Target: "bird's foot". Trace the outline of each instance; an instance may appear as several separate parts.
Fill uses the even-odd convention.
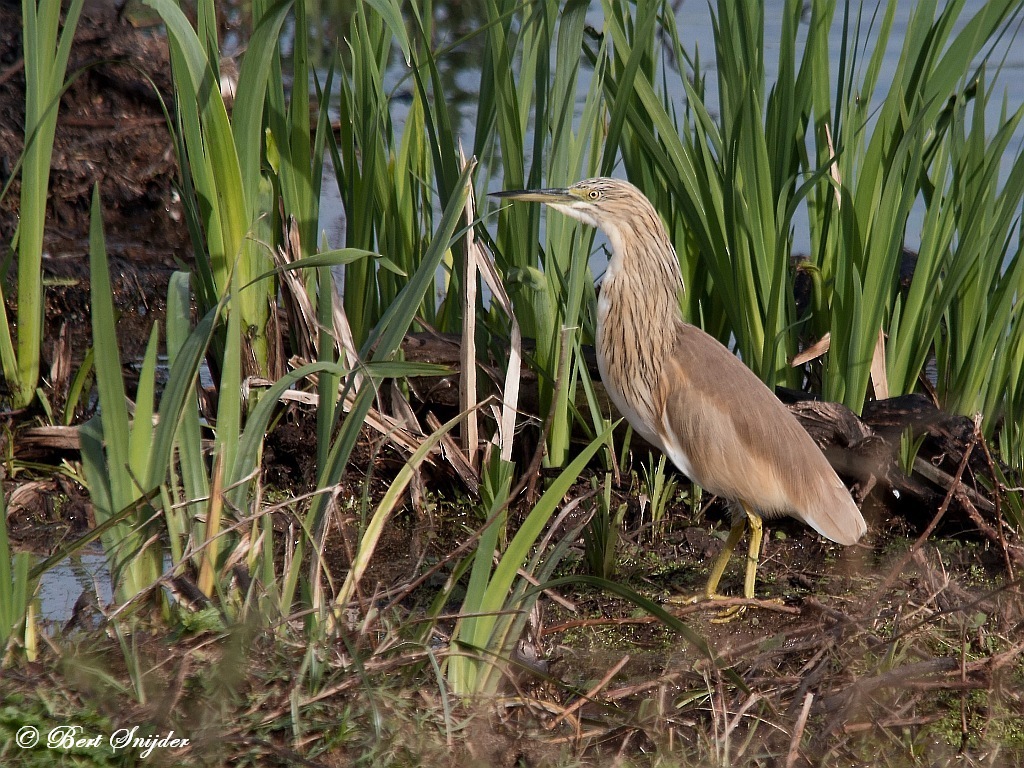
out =
[[[700,592],[695,594],[669,596],[665,602],[681,605],[696,605],[704,603],[731,601],[736,599],[717,593]],[[724,623],[729,621],[742,613],[747,606],[743,603],[731,604],[713,619],[711,623]]]
[[[780,598],[756,599],[752,597],[736,598],[722,598],[718,596],[713,596],[713,598],[730,600],[731,604],[714,618],[710,620],[710,623],[717,624],[724,624],[743,614],[748,607],[769,609],[770,610],[779,610],[773,606],[784,606],[784,601]]]
[[[742,615],[748,607],[761,607],[770,609],[770,606],[785,604],[781,598],[757,599],[750,597],[732,597],[716,593],[702,593],[666,597],[666,602],[681,605],[691,605],[696,606],[703,603],[727,603],[726,607],[714,617],[709,622],[717,625],[727,623]]]
[[[705,595],[701,592],[696,594],[683,594],[671,595],[663,599],[667,603],[677,605],[693,605],[705,599]]]
[[[710,619],[710,623],[715,624],[725,624],[740,616],[746,611],[747,603],[735,603],[735,602],[717,614],[714,618]],[[710,599],[721,599],[719,600],[729,599],[714,594]]]

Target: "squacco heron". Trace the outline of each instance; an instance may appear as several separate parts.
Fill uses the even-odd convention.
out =
[[[853,545],[866,532],[866,524],[851,495],[807,432],[767,386],[719,341],[683,319],[680,304],[683,281],[677,256],[658,214],[644,195],[632,184],[618,179],[598,178],[581,181],[568,188],[501,192],[495,195],[517,201],[541,203],[604,232],[612,250],[598,300],[597,355],[599,371],[609,397],[637,433],[665,453],[682,472],[708,492],[735,502],[732,526],[723,550],[712,567],[703,595],[717,599],[719,581],[748,524],[750,532],[743,596],[753,598],[762,537],[762,518],[788,514],[806,523],[821,535],[843,545]]]

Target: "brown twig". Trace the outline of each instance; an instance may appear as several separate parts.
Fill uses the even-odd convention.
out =
[[[673,672],[651,680],[610,690],[605,693],[604,699],[608,701],[615,701],[633,696],[657,688],[665,686],[673,686],[678,685],[683,676],[682,672]]]
[[[684,606],[671,612],[678,617],[711,609],[727,608],[734,606],[750,607],[793,615],[801,615],[800,607],[786,605],[773,600],[733,597],[717,597],[710,599],[703,599],[693,604]]]
[[[970,441],[966,447],[952,482],[936,514],[926,528],[915,541],[904,555],[889,572],[885,579],[875,592],[872,598],[865,603],[864,614],[873,613],[878,602],[888,591],[910,561],[916,551],[926,542],[946,513],[957,489],[961,484],[963,475],[974,447],[980,438],[980,413],[974,417],[974,430]]]
[[[987,441],[982,441],[982,446],[991,477],[993,481],[993,499],[995,507],[996,525],[996,532],[1003,554],[1004,560],[1010,580],[1014,580],[1014,574],[1010,551],[1003,535],[1003,520],[1001,502],[1003,488],[999,482],[994,460],[988,447]],[[1018,556],[1018,564],[1024,565],[1024,558]]]
[[[547,730],[554,730],[563,720],[572,715],[587,703],[593,701],[597,695],[619,672],[630,661],[630,656],[626,654],[610,669],[606,673],[598,683],[569,707],[555,717],[553,721],[547,726]]]
[[[803,706],[795,724],[785,764],[785,768],[793,768],[798,757],[800,744],[807,721],[814,696],[813,692],[807,692],[804,698]]]
[[[679,617],[706,610],[730,607],[735,605],[756,608],[794,615],[802,613],[798,607],[784,605],[768,600],[761,600],[754,598],[716,598],[712,600],[706,600],[668,612],[674,616]],[[642,616],[640,617],[607,617],[575,620],[545,628],[543,634],[550,635],[576,628],[589,627],[636,625],[642,624],[657,623],[662,620],[655,616]]]
[[[1000,523],[995,527],[986,522],[970,499],[967,494],[963,493],[962,487],[957,487],[955,494],[968,516],[983,535],[990,541],[999,546],[1003,557],[1005,567],[1011,580],[1014,578],[1014,571],[1013,562],[1016,561],[1018,565],[1024,565],[1024,553],[1009,547],[1002,532],[1001,516],[997,511],[997,519]]]
[[[976,661],[965,664],[965,668],[968,673],[973,673],[981,671],[994,671],[1002,668],[1015,661],[1024,651],[1024,641],[1017,643],[1007,650],[998,654]]]

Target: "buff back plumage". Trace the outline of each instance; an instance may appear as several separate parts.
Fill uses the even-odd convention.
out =
[[[606,233],[612,253],[601,288],[598,305],[597,354],[601,376],[611,400],[639,434],[666,453],[682,471],[704,488],[767,517],[785,514],[798,518],[829,539],[849,546],[866,532],[865,521],[849,493],[813,440],[768,388],[720,342],[684,320],[679,306],[683,283],[676,252],[655,209],[635,185],[619,179],[598,178],[581,181],[566,189],[498,193],[502,197],[543,203]]]
[[[684,322],[679,304],[683,283],[676,252],[655,209],[637,187],[621,179],[598,178],[581,181],[567,189],[503,194],[512,198],[539,201],[601,230],[607,235],[612,255],[601,287],[598,307],[597,354],[601,377],[612,401],[640,435],[669,455],[676,465],[702,487],[725,498],[744,503],[766,517],[791,514],[835,542],[853,545],[867,529],[862,516],[847,490],[812,439],[768,388],[725,347],[701,330]]]

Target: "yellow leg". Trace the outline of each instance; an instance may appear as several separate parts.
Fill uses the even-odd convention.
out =
[[[722,599],[722,595],[718,594],[719,582],[735,549],[743,535],[745,528],[750,525],[750,537],[746,562],[744,586],[744,597],[751,600],[754,596],[756,575],[763,536],[763,526],[761,518],[745,503],[740,502],[745,515],[738,517],[731,527],[729,535],[711,569],[702,597],[709,600]],[[745,606],[731,606],[712,619],[712,623],[725,623],[745,611]],[[685,602],[697,602],[701,596],[687,598]]]
[[[750,599],[754,598],[755,581],[763,535],[763,526],[761,518],[744,505],[744,507],[751,530],[747,560],[744,587],[744,597]]]
[[[744,581],[744,597],[751,600],[754,596],[755,580],[763,534],[763,526],[761,518],[745,503],[741,502],[745,516],[734,523],[724,549],[713,567],[706,590],[707,597],[713,597],[724,568],[746,525],[750,526],[750,535]],[[712,619],[712,623],[726,623],[742,613],[745,606],[731,606]]]
[[[705,598],[711,599],[718,596],[717,591],[720,580],[735,548],[743,534],[746,523],[746,518],[739,518],[733,523],[728,537],[719,555],[716,559],[709,575],[704,591]]]

